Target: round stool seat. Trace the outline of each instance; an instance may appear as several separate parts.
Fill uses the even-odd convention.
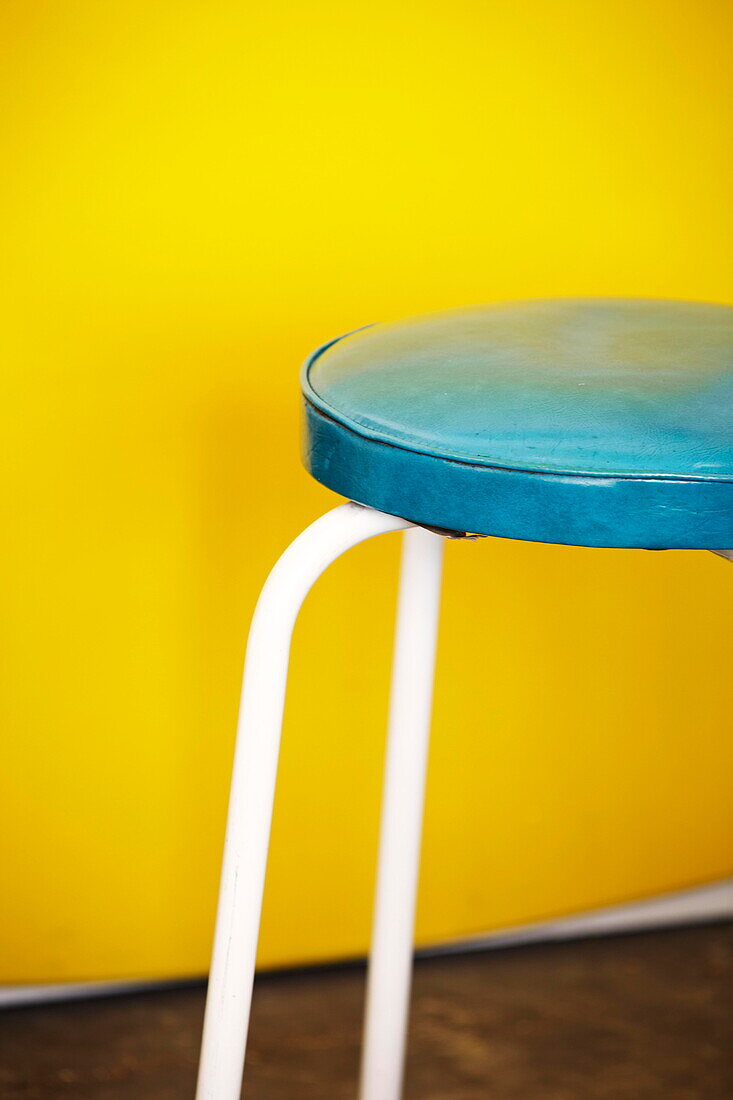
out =
[[[594,546],[665,548],[733,548],[733,307],[695,302],[634,299],[557,299],[451,310],[365,328],[323,346],[304,364],[302,381],[306,412],[305,465],[317,480],[348,498],[426,526],[520,539]]]

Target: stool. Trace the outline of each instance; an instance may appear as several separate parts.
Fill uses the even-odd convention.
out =
[[[197,1096],[199,1100],[239,1100],[241,1086],[292,629],[302,601],[321,572],[348,548],[381,533],[404,530],[374,921],[368,980],[360,1100],[397,1100],[401,1094],[411,971],[412,943],[444,538],[468,533],[593,547],[722,549],[733,547],[733,308],[714,304],[634,299],[560,299],[451,310],[359,330],[319,348],[303,366],[305,464],[315,478],[349,500],[308,527],[281,556],[262,590],[249,634]]]

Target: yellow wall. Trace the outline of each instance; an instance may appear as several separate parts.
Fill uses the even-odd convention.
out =
[[[313,345],[370,321],[490,299],[567,294],[631,294],[731,300],[731,7],[722,0],[460,0],[396,4],[391,0],[288,0],[276,5],[198,0],[26,3],[1,6],[0,199],[2,353],[0,600],[0,981],[197,973],[207,965],[244,636],[258,588],[275,556],[306,523],[335,502],[299,468],[297,367]],[[706,553],[592,551],[489,540],[449,545],[418,927],[423,943],[702,881],[731,871],[730,623],[733,618],[733,570]],[[297,629],[261,949],[265,964],[363,952],[368,928],[398,544],[394,536],[355,550],[319,583]]]

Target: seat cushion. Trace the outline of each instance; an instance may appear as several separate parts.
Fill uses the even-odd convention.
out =
[[[557,299],[492,305],[445,311],[367,327],[317,349],[304,366],[302,379],[306,416],[304,461],[314,478],[351,499],[428,526],[514,538],[592,546],[714,548],[733,546],[733,307],[695,302],[635,299]]]

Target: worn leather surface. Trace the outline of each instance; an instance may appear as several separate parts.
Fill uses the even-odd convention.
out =
[[[505,304],[447,311],[363,329],[320,348],[303,367],[303,390],[306,402],[305,464],[317,479],[348,497],[425,524],[509,537],[604,546],[705,547],[733,545],[733,307],[702,303],[632,299],[563,299]]]

